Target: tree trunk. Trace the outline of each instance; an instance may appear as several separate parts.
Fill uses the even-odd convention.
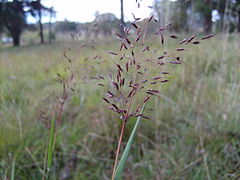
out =
[[[223,32],[224,30],[224,15],[222,14],[220,14],[219,25],[218,27],[220,32]]]
[[[237,29],[239,33],[240,31],[240,10],[238,10],[238,20]]]
[[[124,28],[125,25],[124,18],[123,3],[123,0],[120,0],[121,4],[121,21],[120,28],[121,34],[124,38],[125,35]]]
[[[51,20],[52,22],[53,9],[51,9],[50,14],[49,27],[49,43],[53,42],[52,41],[52,24]]]
[[[208,33],[212,31],[212,19],[211,18],[213,17],[209,16],[205,16],[204,19],[204,32],[207,33]]]
[[[39,31],[40,39],[40,40],[43,45],[44,41],[43,29],[42,20],[41,22],[42,18],[42,14],[41,9],[38,11],[39,15],[39,27],[40,33]]]
[[[13,41],[13,46],[16,46],[14,47],[20,46],[20,34],[14,34],[12,35]]]

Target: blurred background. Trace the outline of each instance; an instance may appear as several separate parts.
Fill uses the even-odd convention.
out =
[[[232,33],[240,31],[240,19],[239,0],[204,0],[200,1],[168,0],[155,1],[151,0],[138,2],[132,1],[127,2],[106,0],[102,1],[76,2],[72,0],[67,2],[62,0],[57,1],[49,0],[42,0],[40,1],[1,1],[1,45],[8,45],[12,43],[16,46],[21,44],[24,45],[56,41],[67,40],[77,40],[82,39],[108,36],[112,36],[114,32],[117,32],[121,23],[128,26],[130,22],[134,20],[133,13],[135,17],[144,18],[154,15],[160,24],[172,23],[172,31],[184,33],[200,31],[205,32],[217,32]],[[121,4],[123,8],[121,12]]]
[[[180,46],[179,42],[190,37],[194,37],[197,43],[185,45],[187,50],[178,55],[184,60],[181,66],[165,68],[170,72],[169,78],[170,82],[156,87],[165,95],[160,97],[152,98],[148,105],[146,112],[150,119],[142,121],[137,133],[124,173],[124,179],[135,180],[143,179],[210,180],[240,179],[240,123],[240,0],[91,0],[87,1],[81,0],[0,0],[0,179],[44,179],[44,173],[46,166],[46,153],[48,145],[51,119],[58,110],[59,102],[61,105],[62,81],[58,79],[63,77],[70,89],[62,110],[61,121],[57,128],[56,143],[50,179],[110,179],[111,175],[121,122],[117,114],[110,111],[105,103],[101,100],[107,89],[97,86],[99,79],[98,75],[114,72],[114,61],[121,57],[109,55],[108,51],[118,52],[121,44],[117,37],[129,28],[134,28],[131,23],[135,22],[142,27],[152,16],[152,20],[148,25],[146,32],[146,42],[149,46],[149,59],[153,50],[159,54]],[[164,45],[161,44],[161,38],[156,35],[156,31],[170,23],[169,30],[164,34],[165,40]],[[128,122],[124,140],[124,145],[136,120]],[[203,41],[202,36],[216,35]],[[131,30],[130,34],[135,34],[136,30]],[[69,78],[69,74],[74,74],[74,78]]]

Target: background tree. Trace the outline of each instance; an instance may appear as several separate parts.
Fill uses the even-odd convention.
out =
[[[226,0],[214,0],[214,8],[217,12],[219,17],[217,24],[218,25],[217,28],[221,31],[223,31],[224,27],[224,22],[223,24],[224,20],[224,16],[226,8]]]
[[[233,16],[235,20],[234,25],[235,23],[238,32],[240,32],[240,0],[232,0],[229,6],[231,7],[229,8],[231,13],[231,16]]]
[[[123,0],[120,0],[120,5],[121,13],[121,17],[120,22],[121,20],[120,29],[122,36],[125,36],[124,29],[125,24],[124,19],[124,9],[123,5],[124,7]]]
[[[193,0],[195,1],[190,1],[194,4],[195,10],[201,14],[203,19],[204,26],[204,30],[207,34],[208,33],[212,30],[212,12],[214,9],[214,5],[213,0]]]
[[[4,26],[3,18],[1,17],[3,17],[2,10],[3,6],[2,8],[3,4],[1,1],[0,6],[0,35],[2,33]]]
[[[237,0],[237,10],[238,20],[238,24],[237,27],[239,33],[240,31],[240,0]]]
[[[27,6],[31,9],[29,10],[30,12],[33,17],[38,17],[39,29],[40,42],[43,43],[44,43],[44,35],[43,31],[42,18],[43,12],[49,12],[51,17],[51,8],[48,8],[42,5],[41,0],[34,0],[29,2],[28,1]]]
[[[188,16],[187,12],[190,7],[190,3],[186,2],[178,1],[174,1],[170,3],[170,8],[173,9],[171,15],[172,29],[177,32],[188,32],[189,30],[187,20],[188,22]]]
[[[49,42],[50,44],[53,38],[54,40],[54,34],[52,30],[52,19],[54,15],[55,17],[56,11],[55,12],[52,6],[51,8],[49,8],[50,17],[49,22],[49,36],[48,34],[49,38]]]
[[[19,46],[20,44],[20,37],[23,30],[26,25],[26,14],[24,10],[24,1],[14,0],[12,1],[4,1],[0,2],[0,15],[2,24],[5,26],[13,40],[13,45],[15,46]]]
[[[231,31],[232,28],[231,27],[237,28],[237,31],[240,32],[240,0],[215,0],[213,1],[214,5],[214,9],[217,10],[219,17],[219,27],[221,31]]]
[[[164,25],[165,24],[169,22],[172,15],[174,14],[171,14],[175,12],[169,10],[175,8],[174,5],[176,5],[172,2],[168,0],[155,0],[155,2],[153,8],[155,14],[160,24]]]
[[[188,31],[188,27],[187,20],[188,20],[187,15],[188,17],[187,12],[190,7],[190,3],[185,2],[181,1],[177,1],[161,0],[155,0],[153,7],[153,12],[161,25],[165,25],[171,21],[172,26],[172,30],[179,32],[184,31]]]
[[[96,15],[95,20],[93,22],[93,27],[96,23],[97,27],[95,28],[97,31],[97,33],[99,33],[105,36],[108,35],[112,35],[113,32],[117,29],[119,25],[119,21],[115,15],[111,13],[103,13],[105,14],[100,14]]]

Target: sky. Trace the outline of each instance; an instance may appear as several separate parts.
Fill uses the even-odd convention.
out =
[[[115,14],[119,19],[120,15],[120,0],[42,0],[42,2],[45,6],[49,7],[53,6],[54,8],[57,12],[55,20],[59,21],[67,19],[67,20],[71,21],[82,22],[82,23],[86,22],[90,22],[94,20],[96,11],[98,11],[100,14],[105,13],[111,13]],[[138,8],[138,6],[136,2],[136,0],[124,0],[124,5],[125,21],[129,21],[133,20],[132,12],[133,13],[134,13],[136,17],[144,18],[145,17],[149,17],[150,14],[152,10],[147,6],[152,6],[154,0],[139,0],[140,2],[140,8]],[[43,21],[47,22],[49,21],[49,17],[44,17]],[[29,17],[28,21],[32,22],[37,21],[30,17]]]

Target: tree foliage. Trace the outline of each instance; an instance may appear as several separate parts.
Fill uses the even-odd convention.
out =
[[[24,10],[24,2],[19,0],[15,0],[11,1],[4,1],[0,2],[0,8],[1,24],[5,26],[7,29],[10,35],[13,39],[13,42],[14,46],[19,46],[20,44],[20,36],[23,30],[26,25],[26,13]]]
[[[44,37],[42,21],[42,16],[44,12],[51,13],[53,12],[52,8],[45,7],[41,2],[41,0],[32,0],[34,1],[30,1],[26,3],[26,7],[27,5],[29,9],[29,11],[33,17],[38,18],[39,28],[40,42],[43,43],[44,43]]]
[[[42,5],[41,0],[15,0],[11,1],[3,0],[0,3],[0,33],[4,26],[7,30],[10,36],[12,37],[14,46],[19,46],[20,44],[20,40],[21,34],[26,26],[27,25],[26,18],[28,14],[31,14],[34,18],[38,17],[39,23],[40,34],[40,38],[42,43],[44,42],[43,31],[43,26],[41,21],[42,17],[42,12],[49,12],[53,10]]]

